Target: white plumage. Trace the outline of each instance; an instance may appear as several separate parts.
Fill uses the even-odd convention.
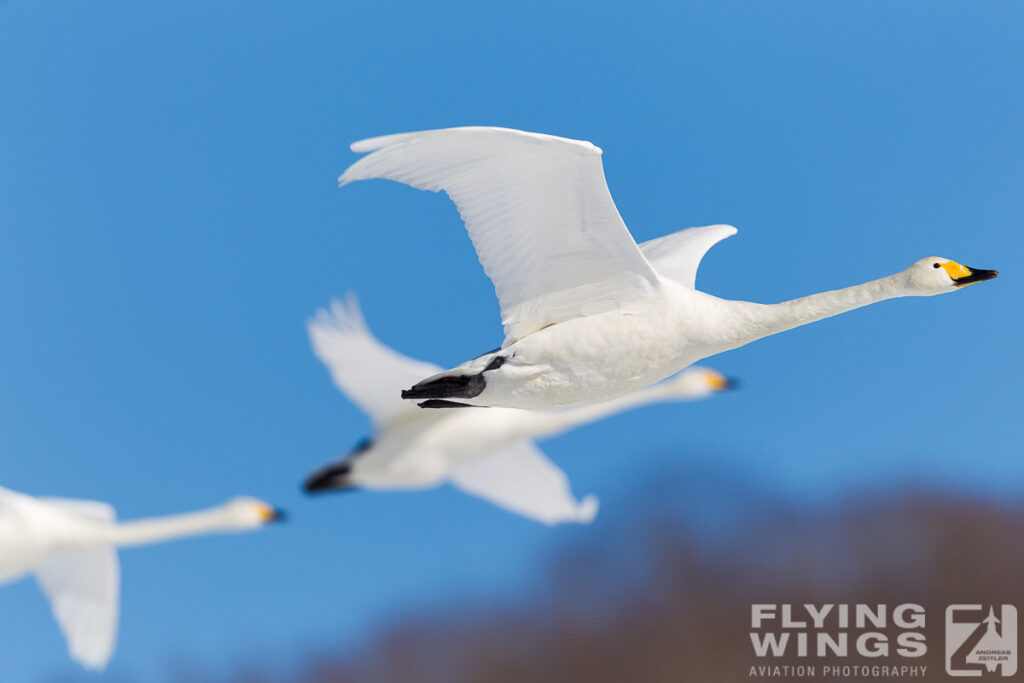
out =
[[[352,165],[339,179],[340,183],[382,177],[433,191],[445,190],[459,208],[482,264],[496,287],[506,336],[503,348],[420,382],[402,395],[413,400],[442,400],[464,404],[539,409],[567,407],[613,399],[670,376],[698,360],[778,332],[889,298],[938,294],[997,275],[995,271],[974,270],[940,257],[924,258],[903,272],[865,284],[773,305],[721,299],[695,290],[695,275],[701,256],[714,243],[736,232],[730,225],[692,229],[636,245],[614,206],[605,182],[598,149],[589,143],[507,129],[475,127],[438,130],[387,136],[354,143],[352,150],[369,154]]]
[[[194,513],[135,521],[117,524],[114,508],[102,502],[56,498],[36,498],[0,487],[0,584],[16,580],[27,574],[33,574],[50,603],[55,617],[66,639],[71,656],[88,669],[103,669],[112,655],[117,634],[119,607],[119,565],[116,547],[139,545],[221,531],[241,531],[256,528],[281,516],[265,503],[249,498],[238,498],[218,507]]]
[[[553,323],[608,310],[628,292],[644,293],[657,283],[657,275],[640,252],[619,215],[606,186],[598,148],[586,142],[495,128],[465,128],[379,137],[354,143],[354,152],[375,152],[352,165],[339,179],[340,184],[368,178],[388,178],[425,190],[445,190],[457,205],[487,275],[492,279],[500,302],[507,343]]]
[[[422,488],[449,482],[466,492],[543,523],[590,522],[597,510],[597,499],[590,495],[578,500],[573,496],[567,476],[538,450],[531,440],[553,435],[613,413],[655,401],[702,398],[728,386],[726,379],[713,371],[695,367],[675,379],[610,403],[560,412],[538,412],[499,408],[428,412],[398,398],[400,389],[434,366],[402,356],[377,341],[366,326],[353,296],[346,303],[333,302],[330,311],[320,310],[307,326],[314,352],[329,369],[336,386],[372,417],[374,437],[349,457],[311,474],[305,485],[310,492],[359,486],[371,489]]]

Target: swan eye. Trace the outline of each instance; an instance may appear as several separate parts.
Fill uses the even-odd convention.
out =
[[[933,268],[937,269],[940,268],[940,264],[937,262],[933,264]]]

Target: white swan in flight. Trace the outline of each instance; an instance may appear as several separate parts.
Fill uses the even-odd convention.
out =
[[[558,434],[574,427],[637,406],[660,401],[703,398],[728,387],[730,382],[714,370],[691,368],[672,379],[610,402],[557,412],[539,412],[500,408],[439,411],[421,410],[398,396],[401,388],[440,368],[402,355],[379,342],[368,329],[352,296],[346,304],[332,302],[331,311],[320,310],[307,326],[315,354],[327,366],[337,387],[373,419],[373,436],[346,458],[319,470],[306,479],[305,489],[310,492],[358,487],[373,489],[401,489],[433,487],[447,481],[465,492],[542,523],[589,522],[597,511],[597,499],[590,494],[579,502],[572,495],[567,477],[530,440]]]
[[[86,500],[34,497],[0,487],[0,585],[33,574],[48,600],[67,642],[71,657],[87,668],[98,670],[105,667],[112,655],[116,639],[119,614],[120,573],[116,549],[211,533],[250,530],[282,518],[280,511],[259,500],[242,497],[213,508],[187,514],[160,517],[117,523],[114,509],[106,503]]]
[[[712,245],[736,231],[725,225],[688,229],[637,245],[619,216],[605,182],[599,148],[587,142],[500,128],[469,127],[392,135],[354,142],[352,151],[368,154],[341,174],[339,185],[370,178],[387,178],[422,189],[446,192],[457,205],[487,275],[494,282],[506,335],[502,348],[415,384],[402,396],[440,408],[454,403],[536,409],[567,407],[612,399],[661,380],[701,359],[786,330],[890,298],[939,294],[997,276],[997,271],[972,269],[941,257],[924,258],[900,273],[864,284],[770,305],[720,299],[693,288],[699,260]]]

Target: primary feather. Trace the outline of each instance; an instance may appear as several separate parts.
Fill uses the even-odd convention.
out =
[[[658,277],[637,246],[618,213],[605,182],[600,149],[586,142],[501,128],[467,127],[384,136],[353,143],[352,150],[371,153],[354,164],[339,178],[340,185],[368,178],[385,178],[430,191],[444,190],[457,205],[487,276],[493,281],[500,304],[507,345],[541,328],[579,316],[598,313],[640,296],[657,286]]]

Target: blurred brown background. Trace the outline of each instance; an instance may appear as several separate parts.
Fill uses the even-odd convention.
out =
[[[749,681],[750,666],[761,664],[818,664],[818,681],[845,680],[819,675],[823,664],[907,664],[928,666],[925,681],[951,680],[944,672],[944,610],[949,603],[1021,603],[1024,596],[1024,510],[1019,505],[938,491],[897,489],[854,495],[837,502],[794,505],[762,498],[753,485],[716,503],[716,492],[649,490],[637,495],[647,513],[620,514],[616,521],[597,525],[577,547],[559,548],[545,568],[544,589],[521,605],[451,605],[443,611],[411,617],[374,636],[364,648],[340,655],[321,649],[299,654],[286,668],[264,666],[257,657],[229,679],[236,683],[260,683],[285,679],[313,683],[414,683],[558,681],[624,682]],[[922,658],[837,659],[755,658],[749,639],[751,603],[884,603],[892,607],[909,601],[926,607],[928,653]],[[179,673],[182,680],[211,680],[193,671]]]

